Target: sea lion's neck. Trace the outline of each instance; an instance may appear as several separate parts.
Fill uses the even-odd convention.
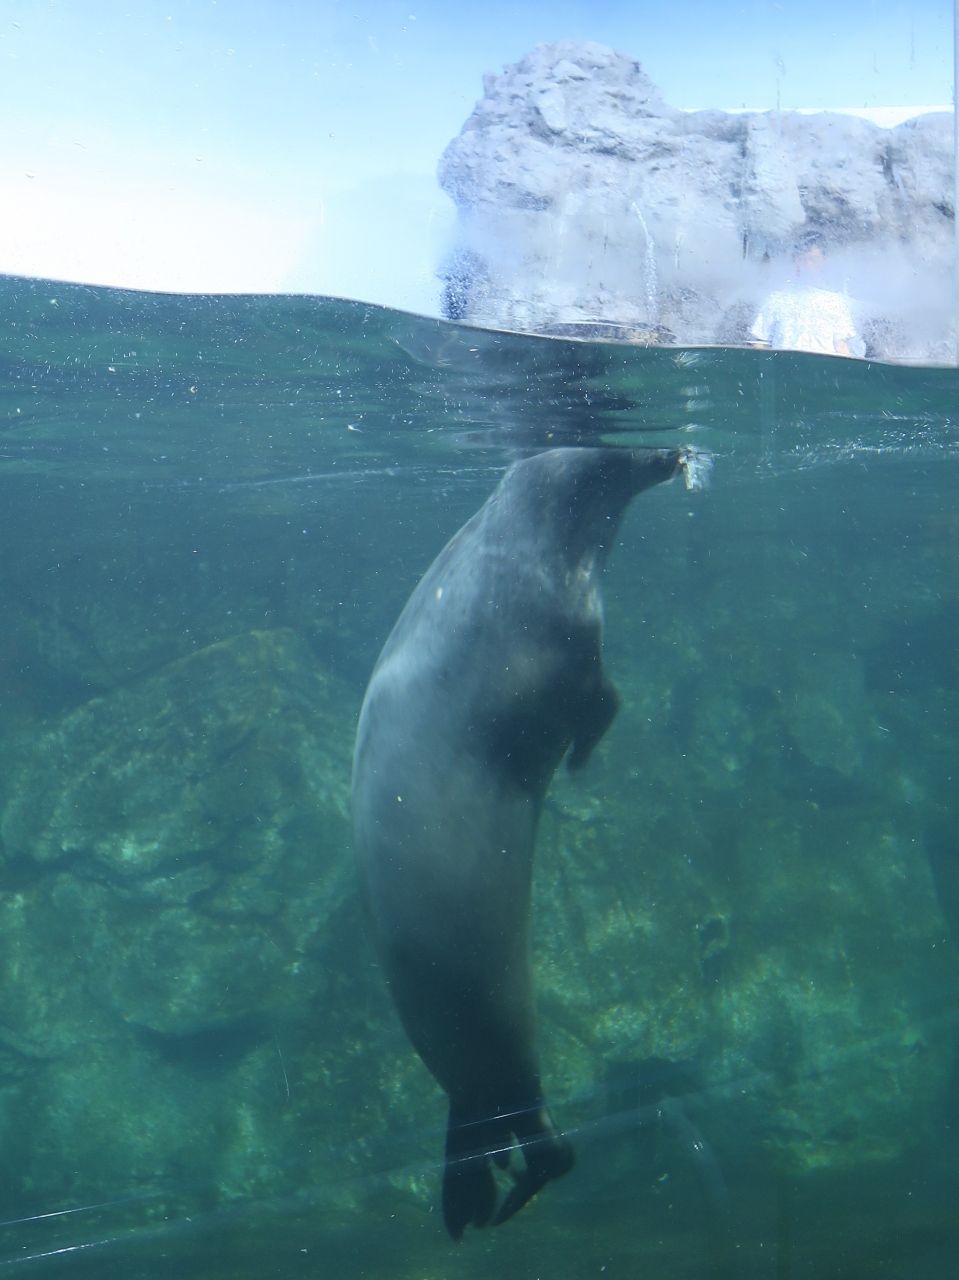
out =
[[[629,501],[638,493],[672,476],[679,466],[679,454],[674,450],[595,448],[566,448],[535,456],[516,465],[505,478],[490,514],[502,544],[516,543],[535,548],[543,561],[559,559],[566,574],[584,573],[590,576],[602,568]]]

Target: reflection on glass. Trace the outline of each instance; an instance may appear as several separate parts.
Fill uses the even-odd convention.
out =
[[[757,346],[844,355],[863,355],[866,348],[858,335],[848,299],[840,291],[822,287],[820,280],[825,262],[825,251],[819,235],[805,238],[793,254],[793,286],[771,292],[761,303],[760,310],[749,331]]]

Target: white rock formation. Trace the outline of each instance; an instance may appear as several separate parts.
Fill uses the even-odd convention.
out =
[[[794,278],[793,251],[813,238],[827,253],[819,285],[847,293],[868,355],[952,363],[954,356],[954,188],[951,114],[930,114],[889,129],[843,114],[683,112],[666,104],[638,61],[596,44],[564,41],[542,46],[501,75],[485,77],[485,94],[440,161],[439,180],[459,208],[459,245],[443,269],[447,316],[490,327],[685,344],[743,343],[763,297]]]

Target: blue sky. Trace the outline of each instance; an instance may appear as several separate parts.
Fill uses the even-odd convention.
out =
[[[639,58],[668,101],[679,107],[773,107],[837,108],[937,105],[952,99],[952,0],[783,0],[725,4],[717,0],[591,0],[483,0],[479,3],[402,0],[139,0],[4,0],[0,17],[0,270],[157,289],[332,292],[431,312],[437,304],[434,264],[452,235],[452,207],[434,183],[436,161],[481,94],[481,76],[519,59],[538,43],[564,37],[598,40]]]

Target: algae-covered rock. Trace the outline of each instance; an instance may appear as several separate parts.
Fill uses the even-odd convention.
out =
[[[51,899],[61,921],[70,927],[96,999],[125,1019],[157,1031],[174,1033],[295,1002],[317,981],[303,956],[309,940],[350,889],[349,810],[350,706],[339,687],[317,670],[304,644],[288,631],[256,632],[212,646],[170,665],[137,686],[91,701],[36,737],[14,775],[0,827],[7,859],[65,870]]]
[[[815,653],[805,660],[792,661],[789,683],[781,696],[785,724],[804,755],[812,764],[833,769],[845,777],[853,776],[862,766],[866,741],[880,733],[865,696],[864,679],[864,663],[853,655],[840,652]]]
[[[798,802],[745,812],[738,823],[701,797],[676,794],[658,815],[639,795],[605,796],[591,811],[578,787],[561,778],[541,832],[536,887],[537,982],[553,1088],[593,1098],[611,1072],[653,1060],[670,1061],[725,1102],[713,1108],[708,1127],[727,1152],[762,1143],[791,1171],[841,1167],[896,1156],[930,1123],[951,1062],[951,1038],[927,1034],[923,1023],[947,996],[957,969],[920,839],[868,808],[817,810]],[[649,825],[629,821],[629,813],[643,813]]]
[[[264,1126],[271,1131],[276,1169],[288,1167],[290,1152],[275,1142],[278,1099],[290,1097],[280,1040],[284,1040],[295,1082],[295,1050],[322,1014],[336,970],[324,958],[328,926],[353,891],[349,830],[349,769],[355,707],[351,693],[320,670],[304,642],[288,630],[242,634],[173,663],[137,685],[91,701],[16,743],[8,755],[1,822],[7,888],[0,893],[0,1088],[12,1102],[0,1115],[9,1196],[70,1199],[177,1185],[206,1188],[250,1183],[251,1145]],[[300,1095],[313,1114],[330,1118],[321,1101]]]
[[[557,1088],[590,1098],[613,1076],[652,1060],[670,1062],[710,1098],[703,1126],[726,1152],[763,1149],[790,1173],[856,1168],[896,1158],[934,1131],[955,1058],[956,929],[941,891],[956,853],[942,835],[954,792],[959,711],[954,668],[934,656],[933,644],[903,697],[888,630],[914,592],[914,567],[864,532],[854,550],[811,540],[797,564],[794,546],[756,539],[758,571],[737,525],[756,516],[726,504],[690,538],[671,527],[650,562],[642,542],[612,565],[607,580],[607,664],[624,697],[621,714],[581,779],[558,774],[539,838],[534,920],[546,1061]],[[918,648],[918,624],[907,642]]]

